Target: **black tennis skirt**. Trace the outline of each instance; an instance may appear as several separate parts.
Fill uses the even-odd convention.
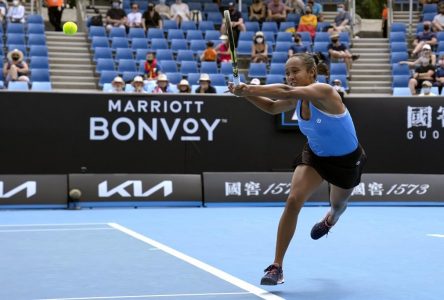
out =
[[[314,168],[324,180],[334,185],[344,189],[350,189],[360,184],[362,171],[367,159],[365,152],[360,144],[357,149],[351,153],[341,156],[332,156],[324,157],[318,156],[312,151],[307,143],[306,143],[301,154],[295,159],[295,167],[302,164],[308,165]]]

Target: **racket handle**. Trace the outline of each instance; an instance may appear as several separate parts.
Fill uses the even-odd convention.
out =
[[[240,80],[239,76],[233,76],[233,81],[236,86],[240,84]]]

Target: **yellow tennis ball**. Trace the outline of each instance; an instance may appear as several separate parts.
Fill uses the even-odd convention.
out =
[[[76,23],[69,21],[65,23],[64,22],[63,28],[63,32],[67,35],[74,35],[77,31],[77,27]]]

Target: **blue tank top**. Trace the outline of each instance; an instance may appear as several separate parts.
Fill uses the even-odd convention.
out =
[[[316,155],[324,157],[329,156],[342,156],[350,153],[357,149],[358,145],[358,141],[354,125],[350,114],[347,109],[343,114],[337,115],[329,114],[318,109],[309,101],[309,105],[311,113],[311,118],[308,120],[304,120],[301,116],[301,100],[299,100],[296,108],[299,125],[301,132],[307,137],[310,148]]]

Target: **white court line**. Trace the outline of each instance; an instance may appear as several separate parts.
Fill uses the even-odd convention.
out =
[[[163,244],[138,233],[118,224],[114,223],[108,223],[108,225],[120,231],[152,246],[158,248],[163,251],[171,255],[207,272],[217,277],[257,296],[263,299],[270,300],[284,300],[284,298],[280,297],[260,288],[240,279],[233,276],[223,271],[205,263],[167,246]]]
[[[62,298],[40,299],[35,299],[38,300],[88,300],[111,299],[126,299],[149,298],[172,297],[190,297],[209,296],[213,296],[236,295],[247,295],[252,293],[246,292],[234,292],[230,293],[226,292],[228,293],[202,293],[196,294],[198,293],[192,294],[169,294],[147,295],[125,296],[113,296],[105,297],[107,296],[99,297],[93,297],[71,298]]]
[[[20,229],[16,230],[12,229],[8,230],[4,230],[0,229],[0,233],[22,232],[46,232],[69,231],[86,231],[105,230],[113,230],[113,228],[107,228],[103,227],[105,228],[69,228],[61,229],[63,228],[53,229]]]
[[[54,224],[4,224],[0,225],[0,227],[38,227],[49,226],[78,226],[97,225],[108,225],[108,223],[64,223],[56,224],[52,223]]]
[[[444,238],[444,234],[427,234],[427,236],[440,238]]]

